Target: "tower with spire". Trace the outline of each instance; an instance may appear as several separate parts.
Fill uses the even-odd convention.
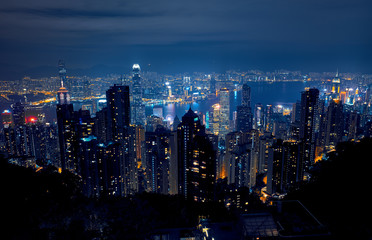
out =
[[[340,95],[340,90],[341,80],[339,76],[339,73],[338,68],[335,76],[332,80],[332,93],[338,96],[335,98],[338,98],[339,93]]]

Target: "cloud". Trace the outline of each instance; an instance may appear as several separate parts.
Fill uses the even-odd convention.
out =
[[[22,56],[34,51],[40,52],[40,56],[53,53],[57,55],[62,52],[78,59],[88,51],[93,55],[101,57],[103,52],[115,52],[115,49],[124,49],[122,54],[137,54],[139,45],[148,52],[140,51],[144,55],[159,52],[159,48],[169,52],[169,56],[177,53],[176,48],[182,48],[181,53],[189,52],[195,56],[202,54],[221,57],[222,61],[226,56],[241,55],[239,62],[245,58],[270,58],[279,60],[287,55],[296,57],[307,54],[328,55],[340,50],[351,53],[355,56],[360,52],[370,52],[372,39],[372,15],[370,14],[372,2],[365,0],[279,0],[198,0],[181,1],[177,0],[124,0],[103,1],[99,0],[82,1],[76,0],[53,1],[47,0],[15,0],[2,3],[0,10],[0,41],[4,47],[0,62],[15,58],[22,59]],[[136,51],[130,50],[131,45]]]

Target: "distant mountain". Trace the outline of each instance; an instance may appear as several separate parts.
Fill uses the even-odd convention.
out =
[[[17,80],[25,76],[29,76],[32,78],[36,78],[56,76],[58,75],[58,66],[40,66],[29,68],[20,65],[18,66],[6,64],[0,64],[0,80]],[[117,73],[118,74],[127,72],[131,68],[125,69],[119,66],[110,66],[102,64],[99,65],[95,65],[89,68],[67,68],[67,76],[81,76],[100,77],[109,74]]]

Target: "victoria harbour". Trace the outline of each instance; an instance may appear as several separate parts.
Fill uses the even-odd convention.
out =
[[[372,206],[366,198],[371,185],[372,107],[372,0],[326,0],[314,1],[279,0],[189,1],[114,0],[102,1],[80,0],[49,1],[41,0],[2,1],[0,13],[0,190],[3,202],[1,239],[24,240],[55,240],[70,239],[93,240],[254,240],[315,239],[328,240],[349,239],[372,240]]]

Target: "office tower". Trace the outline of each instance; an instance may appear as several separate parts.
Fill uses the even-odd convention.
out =
[[[178,136],[177,132],[178,124],[171,133],[170,135],[169,142],[169,153],[170,157],[169,168],[169,193],[173,195],[179,193],[178,190],[178,171],[179,173],[178,164]]]
[[[133,127],[135,128],[135,142],[134,146],[136,150],[136,158],[137,162],[141,162],[142,157],[143,147],[142,145],[145,140],[145,127],[141,125]]]
[[[346,126],[345,126],[347,133],[347,140],[354,140],[357,138],[357,134],[359,129],[360,120],[361,118],[359,113],[355,111],[351,111],[353,112],[349,112],[346,116]]]
[[[165,129],[163,126],[159,125],[155,131],[156,132],[145,132],[145,158],[143,163],[145,166],[147,189],[149,191],[164,194],[169,194],[169,174],[170,152],[170,138],[171,134],[169,130]]]
[[[237,106],[236,126],[236,130],[239,131],[247,132],[251,130],[253,122],[252,124],[253,117],[251,109],[251,90],[250,88],[247,84],[243,84],[242,89],[242,104],[239,106]]]
[[[230,100],[229,91],[227,88],[224,88],[220,89],[220,116],[219,133],[219,137],[223,139],[225,138],[226,134],[230,132]]]
[[[277,140],[272,147],[272,151],[270,153],[268,170],[267,185],[267,189],[270,194],[274,194],[276,193],[281,194],[285,193],[289,191],[294,187],[296,183],[302,180],[302,176],[299,172],[299,146],[297,141],[291,140],[284,141],[280,140]]]
[[[267,172],[268,168],[268,165],[269,153],[274,141],[274,138],[272,134],[268,132],[266,132],[261,136],[259,138],[259,154],[258,169],[258,173],[263,173]]]
[[[264,115],[264,131],[272,133],[274,131],[275,117],[273,107],[271,104],[267,104],[269,105],[266,105]]]
[[[242,89],[242,104],[240,105],[245,106],[246,106],[250,107],[251,105],[251,89],[247,84],[243,84]]]
[[[242,187],[248,187],[250,179],[250,148],[251,144],[250,137],[248,132],[231,132],[226,135],[225,148],[226,149],[224,157],[224,166],[221,168],[226,170],[227,184],[232,184],[236,189]]]
[[[61,87],[64,87],[64,85],[66,82],[66,76],[67,70],[66,72],[65,64],[63,60],[59,60],[58,65],[59,74],[61,85]]]
[[[182,117],[182,121],[177,130],[177,148],[178,152],[177,155],[178,163],[177,161],[178,169],[178,193],[184,195],[185,198],[192,199],[196,201],[207,201],[213,199],[213,191],[215,179],[216,165],[215,167],[216,154],[205,130],[204,126],[202,126],[199,117],[191,109]]]
[[[173,131],[177,130],[178,125],[181,123],[177,115],[176,115],[173,121],[173,125],[172,129]]]
[[[212,133],[218,136],[219,135],[220,127],[220,104],[217,103],[217,104],[212,105],[213,112],[210,112],[209,121],[209,127]]]
[[[328,112],[327,110],[326,116],[327,122],[326,120],[325,139],[325,146],[328,147],[335,147],[338,142],[341,141],[342,137],[343,129],[343,106],[341,101],[339,100],[333,100],[328,107]]]
[[[254,114],[254,123],[253,125],[254,129],[259,130],[263,127],[264,123],[264,109],[262,104],[261,103],[257,103],[256,105],[255,103]]]
[[[301,119],[301,103],[302,102],[298,101],[297,102],[293,104],[291,120],[292,123],[296,123],[295,122],[299,123]]]
[[[315,158],[316,132],[315,133],[316,124],[319,120],[318,119],[318,109],[319,93],[319,89],[312,88],[302,92],[301,97],[301,112],[300,133],[301,149],[300,174],[304,174],[314,162]]]
[[[209,89],[211,94],[216,94],[216,81],[214,76],[211,76],[210,79],[210,84]]]
[[[339,75],[338,71],[337,71],[336,75],[332,80],[332,89],[331,91],[334,95],[335,93],[335,98],[339,98],[340,90],[341,81]]]
[[[1,115],[1,120],[4,128],[13,127],[14,123],[13,118],[11,111],[7,110],[4,110]]]
[[[237,113],[236,130],[238,131],[247,132],[251,130],[252,128],[252,116],[251,108],[247,106],[243,106],[237,106]]]
[[[95,123],[95,134],[99,143],[107,143],[108,141],[108,121],[107,117],[108,115],[108,111],[107,107],[105,107],[100,110],[101,111],[96,112]]]
[[[48,148],[50,147],[47,140],[48,138],[45,125],[39,122],[35,121],[34,122],[30,122],[27,124],[28,132],[29,136],[28,137],[30,142],[31,152],[32,156],[34,156],[36,160],[40,160],[40,161],[45,163],[46,160],[50,159],[47,154],[49,153]]]
[[[120,144],[120,148],[119,152],[120,156],[120,169],[123,183],[121,191],[123,195],[128,195],[137,191],[136,187],[138,187],[137,174],[137,164],[134,152],[135,152],[134,142],[135,130],[130,127],[130,100],[129,87],[127,86],[115,85],[106,91],[107,106],[108,140]]]
[[[121,146],[120,143],[109,142],[108,144],[100,143],[97,146],[97,155],[98,171],[98,175],[100,191],[100,195],[118,196],[122,196],[124,195],[123,191],[122,172]]]
[[[79,175],[81,176],[82,186],[82,190],[84,195],[90,197],[98,197],[100,194],[100,188],[98,172],[99,173],[98,167],[97,154],[97,138],[91,134],[90,136],[84,137],[79,139]]]
[[[70,97],[67,89],[63,86],[63,82],[61,77],[61,87],[57,93],[57,101],[58,101],[56,109],[57,113],[57,121],[59,142],[61,167],[63,171],[67,170],[69,171],[76,172],[78,168],[77,149],[77,138],[75,128],[75,122],[73,106],[70,102]]]
[[[130,109],[129,90],[129,86],[114,85],[109,88],[106,93],[107,105],[107,115],[108,135],[108,139],[112,141],[122,143],[127,135],[130,122]]]
[[[141,84],[141,79],[140,72],[141,70],[139,65],[138,64],[134,64],[132,68],[132,78],[133,82],[132,95],[133,99],[132,110],[132,123],[134,124],[141,125],[145,126],[145,105],[143,104],[142,97],[143,92]]]
[[[19,126],[20,125],[25,124],[25,111],[24,106],[21,102],[17,102],[11,105],[13,120],[15,126]]]

